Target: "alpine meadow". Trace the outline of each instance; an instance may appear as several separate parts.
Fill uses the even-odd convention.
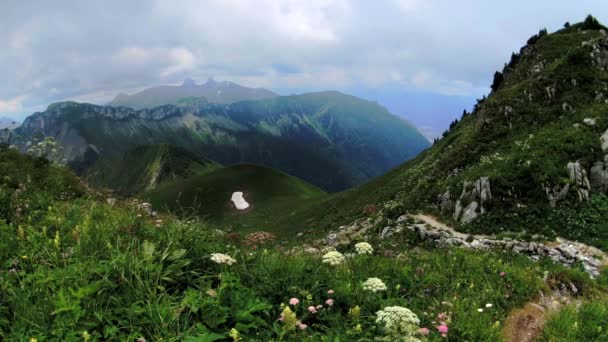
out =
[[[608,29],[600,21],[608,6],[602,1],[491,4],[477,0],[448,5],[435,1],[400,0],[369,3],[350,1],[136,1],[124,3],[113,1],[84,4],[66,1],[44,4],[0,3],[0,20],[8,24],[0,35],[0,74],[4,75],[0,91],[0,341],[139,341],[236,342],[240,341],[409,342],[454,341],[556,342],[608,341]]]

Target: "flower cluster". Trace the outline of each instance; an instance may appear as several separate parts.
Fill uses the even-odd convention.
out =
[[[237,262],[236,261],[235,259],[225,254],[219,253],[212,253],[210,259],[214,262],[218,264],[224,264],[231,265]]]
[[[397,306],[391,306],[377,312],[377,316],[376,323],[382,326],[385,336],[384,341],[420,341],[416,337],[420,332],[419,326],[420,322],[419,317],[410,310],[406,308]]]
[[[374,293],[387,290],[387,288],[385,284],[382,280],[378,278],[372,277],[373,278],[368,278],[363,284],[363,288],[364,290],[374,292]]]
[[[345,260],[345,258],[342,253],[335,251],[330,251],[323,255],[322,260],[323,263],[327,263],[333,266],[336,266],[342,264]]]
[[[369,243],[365,242],[361,242],[354,245],[357,253],[360,255],[369,254],[373,254],[373,248]]]

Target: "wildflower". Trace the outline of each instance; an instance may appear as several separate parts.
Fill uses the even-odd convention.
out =
[[[329,295],[333,295],[335,293],[333,289],[332,291],[331,289],[327,291],[328,296]]]
[[[23,260],[27,260],[28,258],[28,256],[26,255],[22,255],[21,258]]]
[[[447,334],[449,329],[447,325],[443,324],[439,326],[438,325],[437,329],[439,333],[443,334]]]
[[[218,264],[224,264],[231,265],[237,262],[236,261],[236,260],[229,256],[225,254],[219,253],[212,253],[210,259],[214,262]]]
[[[211,297],[215,297],[217,296],[217,292],[213,289],[210,289],[206,291],[207,292],[205,293]]]
[[[502,271],[504,272],[500,272],[499,275],[501,277],[505,277],[506,276],[506,272]]]
[[[304,330],[308,327],[307,324],[302,323],[301,321],[297,321],[296,324],[296,325],[299,329]]]
[[[428,328],[424,327],[423,328],[419,328],[421,329],[419,330],[422,335],[427,336],[429,335],[430,331]]]
[[[323,263],[327,263],[333,266],[335,266],[339,265],[344,262],[345,259],[342,253],[335,251],[330,251],[323,255],[322,260]]]
[[[383,281],[378,278],[372,277],[373,278],[368,278],[363,284],[363,289],[367,291],[370,291],[375,293],[381,291],[385,291],[388,289],[387,288]]]
[[[300,300],[299,302],[299,299],[295,298],[291,298],[289,301],[289,304],[294,306],[298,304],[299,304]]]
[[[320,304],[316,306],[316,310],[321,310],[323,307],[324,306]]]
[[[284,324],[283,327],[284,331],[289,331],[294,330],[298,321],[297,320],[296,314],[292,311],[291,310],[289,306],[285,306],[280,319]]]
[[[478,308],[477,311],[481,313],[483,312],[483,309],[482,308]]]
[[[58,229],[55,233],[55,236],[53,240],[54,244],[56,248],[59,248],[60,246],[61,241],[59,232]]]
[[[329,299],[325,301],[326,305],[330,306],[330,307],[334,305],[334,301],[331,299]]]
[[[313,314],[317,313],[317,308],[314,306],[310,306],[307,308],[310,313]]]
[[[385,307],[384,309],[377,312],[377,316],[376,323],[382,326],[385,334],[385,341],[407,340],[416,341],[415,337],[420,331],[419,325],[420,321],[416,314],[406,308],[397,306],[390,307]]]
[[[83,340],[86,342],[88,342],[90,339],[90,334],[86,331],[85,330],[82,334]]]
[[[361,255],[369,254],[373,254],[373,248],[369,243],[365,242],[362,242],[355,244],[355,248],[358,254]]]
[[[484,306],[487,308],[491,308],[493,305],[494,304],[488,303]]]
[[[233,342],[237,342],[242,341],[242,339],[239,332],[236,328],[232,328],[230,331],[229,336],[230,337],[232,338]]]
[[[30,338],[29,342],[38,342],[38,339],[37,339],[33,337],[31,338]]]
[[[360,316],[360,308],[357,304],[356,306],[350,309],[349,310],[349,315],[356,319]]]
[[[354,329],[354,331],[358,333],[362,331],[362,327],[360,323],[356,325]]]

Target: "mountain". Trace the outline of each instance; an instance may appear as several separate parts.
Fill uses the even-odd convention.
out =
[[[179,86],[159,86],[148,88],[135,94],[129,95],[122,93],[116,96],[109,104],[111,106],[123,106],[135,109],[151,108],[169,104],[175,104],[181,99],[189,97],[205,97],[209,102],[225,104],[246,100],[256,100],[273,98],[279,95],[262,88],[251,88],[239,85],[235,83],[227,81],[218,82],[211,78],[205,84],[198,85],[191,79],[187,79]]]
[[[206,173],[221,167],[218,163],[199,157],[185,149],[162,144],[154,145],[139,146],[127,151],[124,155],[103,157],[96,161],[91,168],[87,169],[84,178],[88,180],[91,185],[99,187],[111,188],[122,194],[134,194],[142,191],[155,189],[162,184],[179,180]]]
[[[525,234],[550,238],[560,236],[589,243],[608,250],[608,145],[608,37],[603,26],[588,23],[575,24],[549,35],[544,29],[530,38],[525,46],[511,58],[502,71],[495,74],[491,95],[478,101],[474,111],[453,122],[442,138],[414,159],[360,187],[334,195],[277,221],[277,225],[304,228],[313,227],[329,230],[365,215],[365,208],[389,208],[393,214],[418,211],[432,214],[466,232],[490,234]]]
[[[50,105],[45,112],[32,114],[13,133],[12,143],[26,151],[28,145],[46,136],[55,137],[62,150],[63,157],[79,172],[83,172],[100,157],[118,158],[134,147],[155,144],[167,144],[186,149],[198,156],[213,160],[223,165],[250,163],[269,166],[290,174],[327,191],[339,191],[362,183],[387,171],[414,156],[429,145],[428,141],[413,127],[390,113],[378,104],[336,92],[320,92],[253,101],[243,101],[231,104],[212,104],[201,98],[189,98],[180,100],[177,105],[168,105],[138,111],[128,108],[64,102]]]
[[[324,196],[324,192],[319,189],[300,180],[278,171],[266,167],[247,164],[243,164],[223,168],[219,168],[207,173],[201,173],[186,179],[181,179],[166,183],[153,190],[145,192],[138,197],[150,202],[156,208],[167,209],[172,212],[187,216],[194,214],[214,224],[226,227],[237,228],[239,232],[257,230],[268,227],[272,223],[277,212],[289,213],[294,208],[316,201]],[[237,210],[230,200],[233,193],[242,192],[244,198],[250,206],[245,210]]]

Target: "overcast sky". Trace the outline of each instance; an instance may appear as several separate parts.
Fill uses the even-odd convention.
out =
[[[218,80],[229,80],[249,86],[265,87],[283,94],[320,90],[339,90],[379,101],[397,114],[417,124],[430,138],[440,133],[447,120],[459,115],[465,106],[472,107],[475,99],[487,93],[492,76],[529,37],[543,27],[553,31],[560,28],[565,21],[579,22],[590,12],[604,23],[608,22],[608,0],[476,0],[376,0],[372,1],[320,0],[196,0],[42,1],[0,0],[0,115],[18,119],[44,108],[50,103],[67,99],[102,104],[108,102],[119,92],[132,92],[151,85],[178,84],[188,76],[201,83],[212,75]]]

